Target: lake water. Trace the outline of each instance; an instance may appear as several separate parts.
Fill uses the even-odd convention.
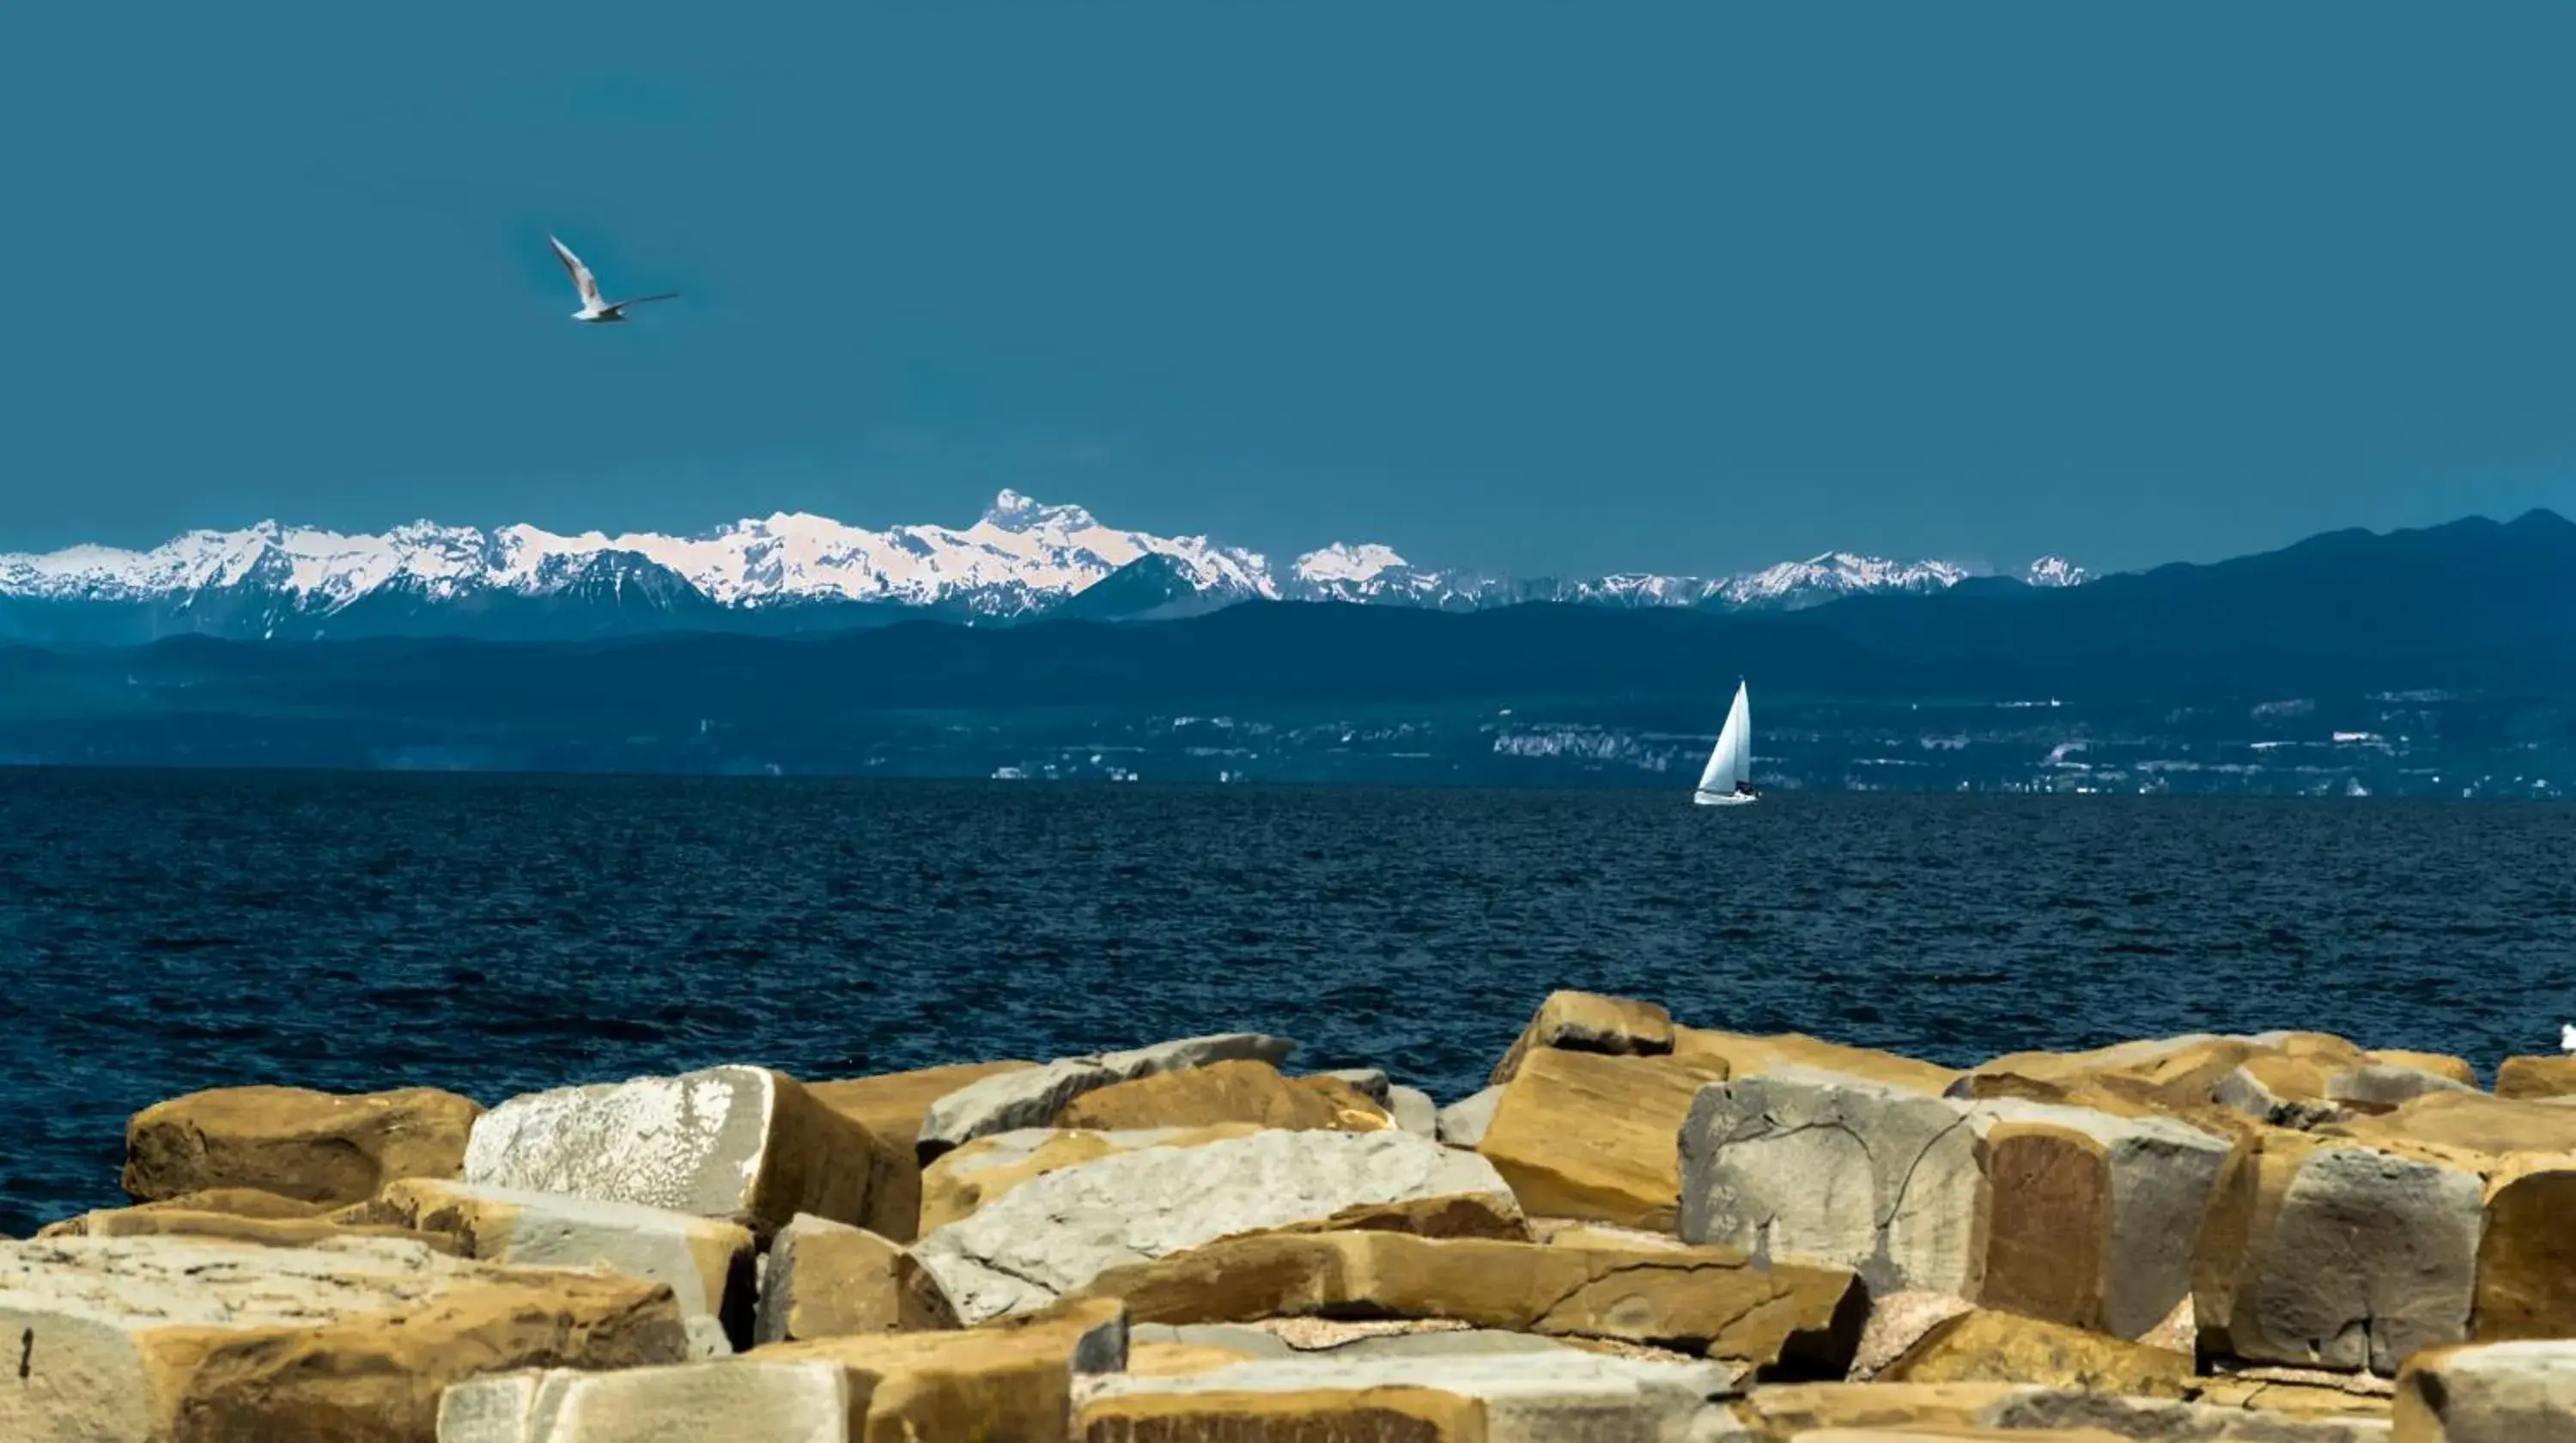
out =
[[[1663,794],[0,770],[0,1234],[115,1200],[123,1119],[157,1098],[208,1086],[272,1081],[345,1091],[433,1083],[491,1102],[536,1087],[747,1060],[818,1078],[986,1057],[1040,1058],[1205,1031],[1258,1027],[1300,1039],[1299,1066],[1380,1065],[1446,1101],[1472,1090],[1543,994],[1564,985],[1654,998],[1691,1023],[1759,1031],[1793,1029],[1963,1064],[2000,1051],[2196,1030],[2325,1029],[2374,1044],[2460,1052],[2486,1070],[2507,1053],[2553,1050],[2576,997],[2576,807],[2552,804],[1778,795],[1751,809],[1700,809]]]

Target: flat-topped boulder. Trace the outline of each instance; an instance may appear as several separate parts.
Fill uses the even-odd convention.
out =
[[[880,1179],[879,1150],[862,1127],[822,1105],[795,1080],[765,1068],[725,1066],[677,1075],[565,1088],[515,1097],[476,1119],[465,1155],[463,1180],[474,1184],[623,1202],[741,1223],[763,1239],[800,1211],[854,1224],[867,1218],[869,1197]]]
[[[2385,1111],[2428,1093],[2474,1091],[2475,1075],[2465,1060],[2447,1055],[2397,1050],[2371,1051],[2329,1033],[2273,1032],[2253,1035],[2196,1034],[2128,1042],[2080,1053],[2025,1052],[1995,1058],[1968,1073],[1972,1095],[1988,1096],[2014,1090],[2009,1083],[2044,1084],[2085,1105],[2104,1106],[2106,1097],[2175,1117],[2197,1120],[2204,1109],[2225,1108],[2261,1124],[2305,1128]]]
[[[924,1233],[965,1218],[989,1201],[1035,1178],[1102,1158],[1152,1147],[1184,1147],[1249,1135],[1262,1130],[1250,1124],[1234,1123],[1205,1128],[1160,1128],[1108,1131],[1032,1128],[986,1135],[942,1155],[922,1170],[920,1218]]]
[[[1797,1440],[1854,1438],[1917,1440],[1985,1438],[2025,1443],[2075,1439],[2083,1443],[2389,1443],[2386,1421],[2354,1418],[2306,1418],[2264,1411],[2070,1389],[1999,1383],[1867,1383],[1765,1385],[1728,1404],[1729,1426],[1709,1435],[1726,1443],[1793,1443]]]
[[[842,1368],[823,1360],[734,1359],[721,1362],[599,1371],[560,1369],[511,1372],[452,1385],[440,1396],[435,1443],[633,1443],[637,1440],[733,1438],[771,1443],[860,1443],[864,1435],[853,1429],[853,1399]]]
[[[606,1269],[671,1287],[699,1356],[750,1347],[756,1294],[754,1237],[746,1227],[728,1221],[630,1203],[456,1182],[415,1179],[390,1184],[378,1198],[338,1214],[343,1221],[384,1224],[456,1237],[470,1256],[492,1262],[528,1266]]]
[[[137,1203],[123,1208],[94,1210],[43,1225],[33,1234],[37,1239],[61,1235],[81,1235],[90,1231],[91,1220],[109,1214],[128,1216],[169,1211],[215,1214],[262,1220],[292,1220],[317,1218],[334,1210],[340,1204],[292,1198],[257,1188],[214,1188],[179,1194],[153,1202]]]
[[[1038,1067],[1006,1071],[978,1079],[937,1099],[924,1115],[915,1139],[917,1156],[925,1163],[975,1138],[997,1132],[1053,1125],[1067,1104],[1086,1093],[1134,1079],[1228,1061],[1257,1061],[1280,1067],[1296,1046],[1291,1040],[1257,1033],[1225,1033],[1173,1040],[1138,1049],[1062,1058]]]
[[[1750,1034],[1682,1026],[1675,1030],[1674,1055],[1723,1061],[1730,1077],[1822,1072],[1857,1078],[1904,1090],[1939,1095],[1961,1076],[1955,1069],[1885,1051],[1836,1043],[1798,1033]]]
[[[1548,996],[1490,1074],[1489,1083],[1499,1086],[1510,1082],[1533,1049],[1554,1049],[1612,1055],[1660,1055],[1673,1051],[1674,1026],[1665,1008],[1650,1002],[1563,989]]]
[[[1359,1359],[1325,1356],[1259,1360],[1180,1376],[1100,1378],[1077,1412],[1073,1436],[1084,1443],[1143,1443],[1147,1440],[1227,1439],[1229,1443],[1308,1443],[1312,1440],[1399,1443],[1561,1443],[1584,1438],[1625,1443],[1699,1443],[1719,1421],[1717,1401],[1731,1391],[1732,1371],[1714,1363],[1650,1362],[1568,1350],[1542,1352]]]
[[[777,1233],[768,1252],[753,1333],[760,1344],[867,1333],[944,1329],[959,1326],[955,1310],[936,1280],[900,1245],[866,1230],[802,1214]]]
[[[1191,1147],[1156,1147],[1115,1154],[1028,1180],[963,1219],[927,1233],[913,1252],[940,1281],[965,1322],[1041,1308],[1115,1267],[1156,1259],[1230,1235],[1325,1222],[1357,1210],[1464,1198],[1468,1215],[1518,1214],[1503,1180],[1484,1159],[1402,1132],[1266,1131]]]
[[[342,1237],[376,1237],[411,1241],[449,1255],[471,1256],[464,1242],[448,1234],[344,1218],[337,1215],[266,1217],[154,1205],[130,1208],[99,1210],[56,1222],[39,1231],[38,1239],[69,1237],[121,1238],[166,1236],[274,1247],[305,1247]]]
[[[1266,1062],[1239,1060],[1154,1074],[1090,1091],[1068,1103],[1051,1122],[1057,1128],[1111,1131],[1156,1128],[1193,1128],[1239,1123],[1261,1128],[1375,1131],[1395,1126],[1389,1111],[1348,1081],[1326,1074],[1290,1079]]]
[[[1434,1135],[1444,1144],[1472,1149],[1481,1145],[1505,1091],[1503,1087],[1490,1086],[1437,1110]]]
[[[134,1115],[127,1127],[122,1187],[135,1201],[150,1202],[208,1190],[254,1189],[306,1202],[338,1205],[364,1200],[398,1177],[457,1177],[480,1107],[469,1098],[427,1087],[347,1096],[291,1087],[252,1086],[210,1090],[163,1101]]]
[[[2553,1339],[2433,1349],[2410,1356],[2400,1374],[2394,1413],[2394,1443],[2547,1443],[2576,1437],[2576,1339]]]
[[[680,1313],[668,1287],[611,1274],[501,1267],[449,1258],[413,1242],[342,1237],[307,1248],[259,1247],[166,1237],[74,1238],[0,1245],[0,1331],[18,1343],[17,1378],[0,1390],[0,1438],[173,1443],[198,1439],[326,1438],[354,1443],[426,1443],[434,1434],[442,1387],[493,1370],[538,1366],[617,1368],[681,1361],[688,1345]]]
[[[2498,1068],[2494,1092],[2498,1097],[2517,1099],[2539,1099],[2576,1096],[2576,1055],[2553,1055],[2549,1056],[2517,1056],[2504,1059]]]
[[[1761,1256],[1821,1261],[1854,1268],[1877,1294],[1925,1290],[2131,1339],[2157,1328],[2191,1292],[2193,1249],[2230,1145],[2176,1121],[2007,1099],[1968,1102],[1824,1073],[1737,1078],[1702,1090],[1680,1135],[1685,1187],[1680,1232],[1685,1239],[1743,1248]]]
[[[1085,1287],[1082,1295],[1117,1297],[1139,1321],[1176,1324],[1233,1323],[1292,1317],[1450,1319],[1484,1329],[1651,1344],[1729,1361],[1765,1376],[1840,1377],[1850,1362],[1866,1309],[1866,1298],[1848,1270],[1780,1263],[1764,1266],[1733,1250],[1671,1246],[1647,1248],[1455,1238],[1433,1239],[1385,1231],[1232,1236],[1155,1260],[1107,1270]]]
[[[1129,1364],[1128,1320],[1117,1302],[1097,1299],[1073,1301],[1035,1313],[961,1330],[847,1335],[763,1346],[745,1358],[766,1363],[822,1361],[841,1369],[855,1410],[851,1437],[872,1443],[943,1443],[947,1440],[1051,1440],[1063,1438],[1077,1382],[1120,1372]],[[716,1434],[680,1433],[678,1437],[738,1436],[727,1431]]]
[[[1669,1232],[1675,1225],[1680,1199],[1680,1165],[1676,1138],[1701,1085],[1727,1077],[1724,1061],[1704,1056],[1628,1056],[1538,1047],[1525,1056],[1499,1099],[1475,1149],[1494,1164],[1529,1213],[1585,1218]]]

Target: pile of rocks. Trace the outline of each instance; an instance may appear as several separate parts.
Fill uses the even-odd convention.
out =
[[[1857,1443],[1939,1439],[2520,1443],[2576,1436],[2576,1067],[2515,1058],[2489,1094],[2460,1059],[2364,1049],[2327,1035],[2196,1036],[1997,1058],[1967,1072],[1810,1038],[1693,1029],[1649,1003],[1563,992],[1548,998],[1479,1094],[1444,1107],[1372,1070],[1291,1076],[1285,1039],[1236,1033],[1040,1064],[999,1062],[815,1083],[744,1065],[531,1094],[491,1107],[427,1088],[353,1097],[261,1086],[174,1098],[132,1119],[123,1182],[135,1205],[70,1218],[0,1248],[0,1345],[16,1341],[16,1378],[0,1377],[0,1438],[12,1440],[414,1440],[418,1443],[643,1443],[647,1441],[1224,1443]]]

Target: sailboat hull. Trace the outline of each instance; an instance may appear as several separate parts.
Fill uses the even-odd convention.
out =
[[[1740,794],[1716,793],[1695,791],[1693,795],[1693,804],[1704,806],[1732,806],[1747,805],[1755,802],[1759,798]]]

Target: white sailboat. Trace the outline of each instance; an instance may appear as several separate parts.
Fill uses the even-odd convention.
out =
[[[1750,783],[1751,759],[1749,707],[1746,685],[1741,681],[1714,748],[1693,795],[1695,805],[1744,805],[1758,799]]]

